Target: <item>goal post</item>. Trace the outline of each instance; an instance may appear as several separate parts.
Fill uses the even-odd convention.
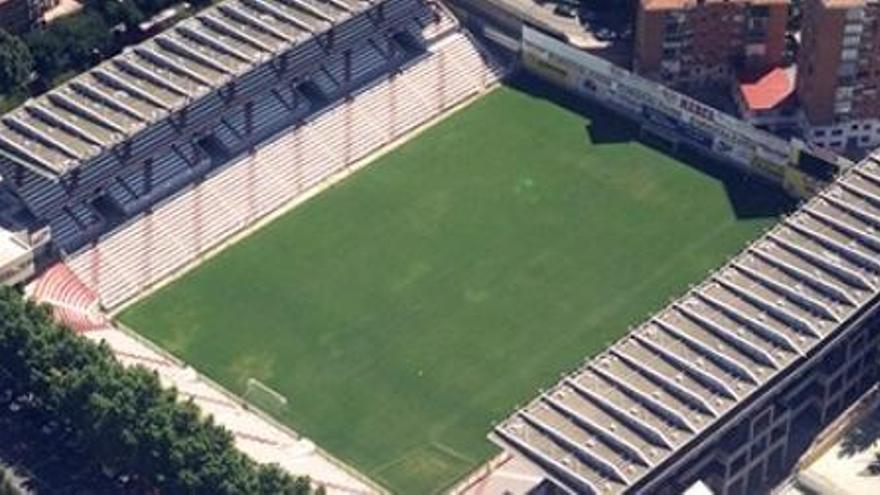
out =
[[[248,402],[261,409],[271,414],[276,415],[280,414],[285,411],[288,404],[288,398],[256,378],[248,378],[246,385],[245,393],[243,398]]]

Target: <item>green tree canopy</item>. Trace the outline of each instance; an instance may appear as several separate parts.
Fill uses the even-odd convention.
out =
[[[26,85],[34,68],[34,61],[28,48],[21,39],[0,29],[0,93],[7,94]]]
[[[15,452],[38,452],[40,468],[57,476],[65,485],[64,492],[160,493],[217,494],[306,494],[310,492],[307,479],[294,479],[276,466],[257,464],[235,448],[231,433],[202,416],[194,403],[180,401],[176,390],[162,388],[156,374],[142,367],[126,368],[117,362],[105,345],[98,345],[53,323],[47,310],[23,299],[19,293],[10,288],[0,288],[0,392],[0,430],[19,432]]]

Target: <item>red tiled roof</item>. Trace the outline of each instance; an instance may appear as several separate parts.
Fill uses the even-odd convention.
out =
[[[783,68],[775,68],[756,80],[740,81],[739,88],[748,109],[754,111],[769,110],[774,108],[786,100],[795,91],[795,84],[792,70]]]

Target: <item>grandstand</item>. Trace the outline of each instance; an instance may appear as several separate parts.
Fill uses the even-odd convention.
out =
[[[457,34],[436,42],[419,62],[400,67],[393,77],[351,93],[350,98],[328,106],[320,113],[302,121],[294,132],[283,133],[252,148],[251,152],[233,159],[227,167],[208,172],[199,182],[187,185],[176,194],[154,205],[149,213],[135,215],[119,228],[100,237],[99,241],[69,254],[67,262],[80,278],[97,291],[105,308],[114,308],[140,294],[180,268],[195,261],[222,241],[293,199],[310,195],[315,186],[436,115],[466,98],[479,92],[498,77],[494,67],[486,66],[481,55],[466,37]]]
[[[455,71],[443,71],[441,81],[429,80],[447,56],[468,76],[478,61],[461,59],[456,50],[474,49],[455,30],[456,24],[438,8],[418,0],[228,0],[204,11],[149,40],[128,50],[43,96],[31,100],[0,119],[0,173],[33,217],[32,229],[49,225],[56,247],[68,254],[154,207],[168,197],[232,164],[239,164],[264,141],[291,126],[309,126],[318,141],[338,143],[345,153],[312,167],[301,165],[296,171],[275,169],[271,173],[309,173],[297,179],[303,189],[380,143],[412,127],[409,105],[422,104],[420,111],[432,115],[459,100],[468,78],[458,78]],[[402,76],[408,70],[407,84],[390,84],[390,91],[401,85],[400,108],[388,107],[375,87],[371,92],[373,104],[392,113],[389,119],[358,121],[345,101],[382,78]],[[279,203],[261,195],[248,217],[263,213]],[[378,122],[390,127],[375,132],[371,139],[354,134]],[[432,51],[427,44],[451,33],[459,38]],[[413,98],[403,92],[418,93],[435,87],[439,94]],[[262,180],[281,184],[282,176],[261,176]],[[357,113],[372,112],[358,106]]]
[[[719,494],[759,493],[772,486],[803,450],[814,432],[833,418],[873,383],[876,376],[878,335],[876,307],[880,281],[880,161],[874,156],[859,164],[694,289],[552,387],[495,428],[490,437],[500,445],[541,468],[551,484],[573,493],[680,493],[696,480],[703,480]]]

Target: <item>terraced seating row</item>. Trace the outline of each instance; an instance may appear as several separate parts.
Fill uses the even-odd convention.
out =
[[[306,197],[317,185],[411,129],[427,121],[445,109],[481,91],[500,76],[499,68],[487,62],[466,36],[456,35],[414,64],[316,115],[296,128],[283,132],[247,155],[220,169],[198,184],[186,189],[153,208],[153,212],[134,219],[91,246],[69,257],[68,264],[97,293],[106,307],[113,308],[148,289],[171,274],[198,259],[220,243],[291,200]],[[457,80],[446,85],[450,71]]]
[[[93,236],[103,228],[103,218],[91,207],[81,203],[64,208],[59,215],[55,217],[50,225],[53,232],[54,243],[63,248],[81,245],[82,241]]]
[[[296,6],[277,0],[231,0],[210,8],[111,59],[44,96],[30,100],[0,121],[0,147],[7,151],[0,159],[4,177],[19,177],[10,183],[38,220],[51,222],[64,206],[93,200],[94,191],[100,190],[131,165],[168,152],[170,145],[184,146],[206,126],[213,126],[227,112],[242,135],[240,101],[261,100],[291,81],[312,71],[325,59],[341,60],[344,51],[362,48],[371,37],[381,38],[429,8],[419,0],[352,1],[344,9],[318,0],[299,1]],[[358,75],[368,71],[366,67],[355,66]],[[368,12],[383,8],[384,15]],[[221,138],[229,145],[228,133]]]

